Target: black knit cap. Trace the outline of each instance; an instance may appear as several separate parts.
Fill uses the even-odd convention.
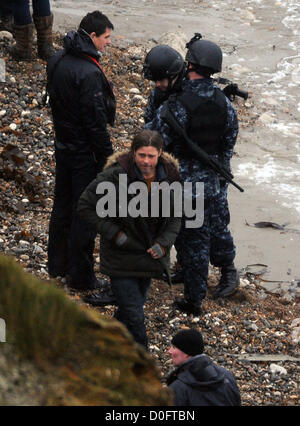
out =
[[[203,353],[204,349],[204,345],[203,338],[201,333],[195,329],[185,329],[180,331],[175,335],[171,341],[172,345],[176,347],[186,354],[192,356],[198,355]]]

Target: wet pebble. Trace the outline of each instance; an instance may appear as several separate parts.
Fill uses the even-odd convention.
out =
[[[275,364],[271,364],[270,367],[270,371],[273,376],[273,377],[280,376],[286,376],[287,374],[287,370],[283,367],[279,365]]]

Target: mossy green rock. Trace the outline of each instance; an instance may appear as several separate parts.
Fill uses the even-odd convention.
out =
[[[124,326],[115,320],[101,315],[94,311],[81,306],[67,297],[64,291],[56,287],[54,283],[44,282],[27,273],[10,257],[0,256],[0,317],[6,321],[7,343],[0,343],[0,404],[5,405],[154,405],[172,405],[172,398],[169,390],[162,387],[159,372],[152,357],[140,346],[136,344]]]

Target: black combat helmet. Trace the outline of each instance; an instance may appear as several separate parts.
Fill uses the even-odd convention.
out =
[[[143,68],[144,78],[154,81],[158,81],[162,80],[166,78],[171,79],[176,76],[182,74],[185,67],[184,61],[180,53],[171,47],[166,45],[158,45],[151,49],[146,56]]]
[[[193,38],[190,43],[187,44],[188,50],[186,56],[186,61],[194,66],[196,72],[197,70],[197,66],[205,67],[211,70],[211,74],[222,71],[222,51],[220,47],[216,44],[208,40],[197,39],[193,42]]]

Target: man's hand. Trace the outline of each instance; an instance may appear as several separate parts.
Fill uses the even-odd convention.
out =
[[[164,256],[165,254],[165,249],[158,243],[156,243],[146,251],[155,259],[158,259]]]

